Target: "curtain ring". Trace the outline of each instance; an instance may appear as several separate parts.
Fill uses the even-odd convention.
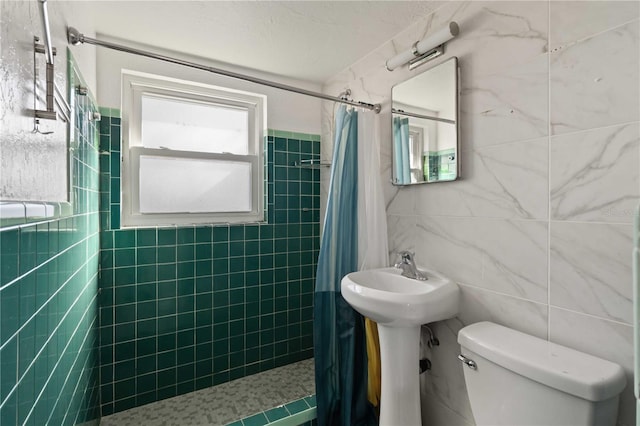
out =
[[[420,41],[416,41],[412,46],[412,48],[411,50],[413,55],[417,57],[421,55],[420,54],[418,51],[418,47],[417,46],[419,42]]]

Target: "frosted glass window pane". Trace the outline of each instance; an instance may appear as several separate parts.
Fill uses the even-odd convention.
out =
[[[252,211],[251,198],[251,177],[252,168],[251,163],[213,160],[190,159],[149,156],[140,156],[140,174],[139,199],[141,213],[199,213],[222,212],[248,212]]]
[[[145,148],[164,148],[176,150],[216,153],[229,153],[241,155],[248,155],[248,128],[249,116],[247,110],[230,106],[216,105],[185,100],[147,96],[143,95],[141,99],[142,105],[142,143]]]

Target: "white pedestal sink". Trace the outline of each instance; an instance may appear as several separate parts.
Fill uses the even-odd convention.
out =
[[[381,362],[381,385],[380,426],[421,426],[419,376],[419,356],[420,326],[427,323],[451,318],[458,314],[459,290],[456,284],[441,275],[429,270],[420,270],[428,277],[426,282],[401,276],[401,270],[394,268],[384,268],[350,273],[341,280],[341,291],[344,298],[355,310],[377,322],[380,342]]]

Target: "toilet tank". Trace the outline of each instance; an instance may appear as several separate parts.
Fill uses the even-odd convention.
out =
[[[612,426],[616,423],[619,395],[626,385],[623,369],[617,364],[532,336],[489,322],[480,322],[461,329],[458,335],[458,342],[461,346],[463,355],[475,363],[475,369],[463,364],[464,375],[473,415],[478,426],[493,425],[538,425],[551,426],[586,425]]]

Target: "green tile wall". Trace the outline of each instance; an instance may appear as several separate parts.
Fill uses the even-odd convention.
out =
[[[100,385],[102,416],[143,404],[192,391],[307,358],[312,357],[312,302],[319,243],[319,171],[292,166],[299,159],[319,159],[320,136],[277,131],[270,131],[265,139],[267,222],[258,224],[120,229],[120,118],[104,115],[100,125],[100,205],[102,229],[100,259]]]
[[[89,122],[86,118],[95,108],[89,97],[76,96],[72,103],[74,118],[72,132],[72,214],[67,217],[10,227],[0,228],[0,424],[5,425],[69,425],[95,419],[98,415],[98,376],[97,351],[99,231],[98,201],[99,197],[98,135],[95,122]],[[80,81],[78,76],[72,76],[72,86]]]

